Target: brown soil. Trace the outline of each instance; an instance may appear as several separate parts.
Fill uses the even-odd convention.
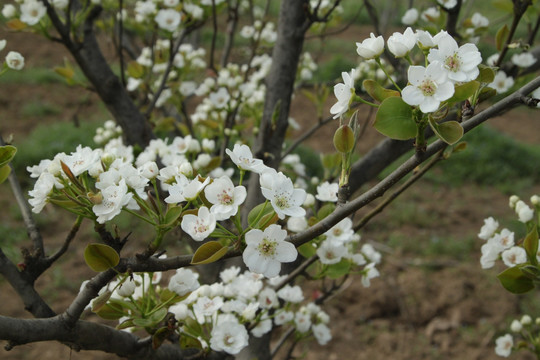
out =
[[[393,213],[416,211],[403,218],[411,221],[394,222],[389,214],[383,214],[367,225],[362,233],[364,241],[370,241],[384,253],[384,262],[380,267],[381,277],[373,281],[370,288],[363,288],[357,277],[352,276],[343,290],[328,302],[325,308],[331,316],[333,339],[327,346],[319,346],[313,342],[296,347],[295,354],[312,360],[335,359],[403,360],[416,359],[499,359],[494,353],[494,338],[507,331],[511,319],[521,315],[523,310],[536,310],[531,296],[513,296],[504,291],[495,279],[497,270],[482,271],[479,264],[480,240],[476,241],[471,251],[451,256],[444,253],[420,256],[421,249],[438,239],[442,241],[461,242],[475,238],[484,218],[491,215],[500,219],[509,219],[512,215],[507,206],[507,196],[494,189],[469,185],[459,188],[445,187],[422,181],[392,205]],[[0,86],[1,134],[13,133],[16,139],[30,132],[36,123],[70,122],[76,113],[82,121],[100,108],[94,96],[56,84],[44,86]],[[85,244],[93,238],[91,229],[84,228],[72,247],[56,268],[48,270],[35,285],[55,311],[62,312],[76,294],[82,281],[93,274],[84,263],[82,253]],[[73,352],[63,345],[54,343],[38,343],[16,347],[8,352],[1,350],[1,359],[112,359],[116,357],[92,352]],[[9,50],[17,50],[27,56],[27,65],[58,66],[67,54],[58,46],[39,47],[44,43],[24,34],[6,34]],[[540,144],[540,123],[531,112],[520,110],[490,121],[494,127],[508,133],[522,141]],[[65,224],[65,214],[48,206],[39,219],[49,253],[58,248],[69,230],[69,224]],[[0,279],[0,315],[30,318],[18,297],[4,279]],[[21,105],[28,99],[45,100],[63,109],[60,114],[38,118],[21,116]],[[8,186],[0,186],[0,206],[5,209],[0,216],[3,223],[23,224],[16,212]],[[293,115],[303,126],[303,131],[315,121],[314,111],[306,98],[298,97]],[[332,123],[307,142],[322,152],[334,151],[330,141],[336,124]],[[382,137],[369,127],[359,149],[364,152]],[[392,240],[397,236],[405,241],[417,240],[416,252]],[[534,359],[529,355],[521,352],[512,359]],[[527,197],[540,190],[537,186],[520,195]]]

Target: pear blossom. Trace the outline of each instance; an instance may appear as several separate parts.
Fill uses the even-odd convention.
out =
[[[19,70],[23,69],[25,63],[24,62],[24,58],[20,53],[13,51],[9,51],[5,58],[6,65],[11,69],[15,70]]]
[[[209,98],[210,102],[213,104],[216,109],[221,109],[225,108],[230,99],[230,97],[229,93],[226,88],[220,87],[217,92],[214,92],[210,93]]]
[[[365,257],[371,262],[377,264],[381,262],[381,258],[382,258],[381,254],[377,251],[375,249],[371,244],[365,243],[367,244],[363,244],[360,250]]]
[[[341,245],[349,241],[353,238],[354,234],[354,230],[352,228],[353,223],[350,218],[346,217],[336,224],[326,232],[324,233],[329,241],[337,245]]]
[[[511,352],[514,345],[513,340],[513,338],[511,334],[505,334],[504,336],[500,336],[500,337],[496,339],[496,343],[495,352],[498,356],[505,357],[506,357],[510,356]]]
[[[181,14],[177,11],[173,9],[160,9],[154,19],[160,28],[172,32],[177,30],[181,22]]]
[[[191,292],[196,290],[200,285],[198,281],[199,274],[196,273],[189,269],[184,268],[176,269],[176,273],[169,279],[168,289],[173,292],[179,295],[179,296],[183,296]]]
[[[520,200],[516,203],[515,208],[515,210],[518,216],[520,222],[526,223],[531,220],[533,219],[534,214],[534,210],[528,206],[525,202],[524,202]]]
[[[38,178],[34,186],[33,190],[29,191],[30,198],[28,201],[31,206],[34,213],[40,213],[46,204],[48,200],[48,195],[52,192],[56,182],[54,175],[48,172],[43,172]]]
[[[218,322],[220,323],[213,327],[211,334],[210,345],[211,349],[215,351],[222,351],[234,355],[239,353],[242,349],[248,345],[249,336],[245,327],[237,322],[231,321]]]
[[[215,215],[210,212],[207,207],[203,206],[199,208],[197,215],[187,214],[183,216],[181,224],[181,228],[196,241],[201,241],[205,239],[214,231],[216,226],[216,222]]]
[[[410,66],[408,72],[409,85],[404,88],[402,92],[402,97],[405,103],[412,105],[418,105],[423,113],[428,113],[436,111],[439,108],[440,102],[451,98],[454,93],[454,85],[448,81],[444,71],[442,71],[442,66],[439,62],[430,63],[426,69],[422,66]]]
[[[475,45],[470,43],[465,44],[459,47],[453,37],[448,34],[441,33],[437,35],[435,40],[439,49],[431,49],[428,55],[428,59],[430,63],[439,62],[442,64],[442,69],[451,81],[458,82],[465,82],[475,80],[479,73],[478,65],[482,62],[482,58],[480,53]]]
[[[438,8],[436,7],[431,7],[422,12],[421,17],[422,20],[432,22],[436,22],[440,17],[440,12]]]
[[[521,319],[520,318],[520,323],[525,326],[532,324],[532,318],[528,315],[523,315]]]
[[[326,345],[332,338],[332,334],[331,336],[330,329],[325,324],[321,323],[319,324],[313,325],[312,328],[313,334],[319,345]]]
[[[257,324],[255,327],[250,330],[252,335],[259,338],[261,337],[265,334],[272,330],[272,319],[271,319],[267,317],[266,318],[262,318]]]
[[[21,14],[20,17],[20,21],[27,24],[31,26],[37,24],[46,13],[46,8],[44,4],[40,1],[34,0],[26,0],[21,4],[20,9]]]
[[[356,42],[357,48],[357,53],[362,57],[367,60],[376,58],[380,56],[384,50],[384,40],[382,36],[376,36],[372,33],[370,33],[370,38],[366,39],[360,43]]]
[[[371,263],[364,267],[362,278],[361,281],[363,286],[365,287],[369,287],[370,285],[370,280],[380,275],[378,270],[375,267],[375,263]]]
[[[287,221],[287,228],[289,231],[296,232],[300,232],[306,230],[308,227],[308,223],[306,218],[304,217],[290,217]]]
[[[233,162],[241,169],[247,171],[252,171],[260,174],[264,170],[268,167],[264,164],[262,160],[254,158],[250,149],[247,145],[241,144],[235,144],[232,151],[228,149],[225,150]]]
[[[388,38],[387,43],[388,48],[391,53],[398,58],[406,56],[413,48],[415,46],[417,39],[416,35],[410,27],[407,27],[403,34],[395,32]]]
[[[275,325],[278,326],[285,324],[293,320],[294,318],[294,314],[293,312],[282,309],[281,309],[275,313],[274,320]]]
[[[237,214],[238,208],[246,199],[247,192],[245,186],[237,186],[235,187],[230,178],[226,176],[222,176],[205,187],[204,192],[208,201],[213,204],[209,211],[215,215],[216,221],[225,220]]]
[[[2,9],[2,14],[5,18],[9,19],[15,16],[16,14],[16,9],[14,5],[10,4],[5,4]]]
[[[301,207],[306,198],[306,191],[302,189],[295,189],[293,185],[292,180],[280,172],[272,179],[271,187],[266,187],[262,186],[261,189],[263,196],[270,201],[276,213],[280,219],[284,219],[286,215],[295,217],[304,216],[306,212],[304,208]],[[261,181],[263,181],[261,176]]]
[[[325,240],[321,244],[315,253],[318,255],[320,262],[327,265],[339,263],[343,257],[347,254],[347,250],[342,244],[330,241]]]
[[[498,94],[506,92],[514,85],[514,81],[513,77],[509,76],[507,76],[505,72],[501,70],[496,73],[496,74],[493,80],[494,81],[487,85],[494,89],[495,89]]]
[[[489,19],[477,12],[476,12],[472,15],[471,20],[471,22],[474,28],[481,28],[488,27],[489,25]]]
[[[298,253],[295,247],[292,243],[284,241],[288,233],[278,225],[272,224],[263,231],[257,229],[253,229],[246,233],[245,238],[247,246],[243,253],[243,259],[245,263],[252,272],[262,274],[269,278],[273,277],[278,275],[281,268],[281,262],[291,262],[296,260]]]
[[[133,195],[132,193],[128,192],[128,188],[125,180],[121,179],[117,185],[111,185],[101,190],[102,199],[101,203],[97,204],[92,207],[92,210],[97,217],[97,222],[102,224],[110,220],[119,214],[124,206],[128,205]]]
[[[413,25],[417,21],[419,17],[419,13],[417,9],[415,8],[409,8],[404,14],[401,19],[402,24],[407,25]]]
[[[287,284],[279,290],[277,292],[278,297],[282,299],[287,302],[295,303],[299,303],[303,301],[304,299],[303,293],[301,288],[299,286],[295,285],[296,286],[291,286]]]
[[[534,56],[534,55],[529,52],[525,52],[518,54],[514,54],[511,58],[512,63],[517,66],[520,67],[525,68],[529,67],[534,64],[537,60]]]
[[[453,9],[457,4],[457,0],[437,0],[437,1],[439,4],[447,9]]]
[[[337,202],[338,198],[337,199],[337,194],[339,190],[339,184],[337,183],[330,183],[326,181],[325,182],[318,186],[317,187],[317,195],[315,195],[315,198],[320,201],[327,202]]]
[[[295,315],[294,321],[295,321],[296,330],[302,333],[306,333],[309,329],[310,328],[312,323],[311,320],[311,315],[308,313],[302,311],[298,311]]]
[[[493,217],[489,217],[489,218],[484,219],[484,225],[481,227],[480,232],[477,236],[481,239],[486,240],[487,240],[493,236],[499,225],[498,221],[496,221]]]
[[[509,267],[513,267],[513,266],[527,262],[527,255],[525,249],[521,247],[517,246],[514,246],[509,249],[503,251],[502,254],[502,259],[505,265]]]
[[[334,86],[334,94],[339,101],[331,107],[330,112],[333,116],[334,119],[340,117],[348,111],[350,103],[355,92],[354,82],[355,74],[355,69],[352,69],[350,74],[346,72],[342,72],[343,83],[339,83]]]

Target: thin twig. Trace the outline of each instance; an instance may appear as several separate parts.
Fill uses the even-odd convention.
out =
[[[44,253],[43,239],[36,223],[33,217],[28,203],[23,193],[13,165],[10,163],[11,172],[8,179],[12,190],[20,210],[29,236],[32,241],[34,250],[43,257]],[[0,145],[4,147],[5,143],[0,133]]]
[[[509,46],[511,43],[518,26],[522,17],[525,13],[527,9],[528,5],[521,7],[519,6],[518,2],[514,1],[514,15],[513,20],[508,36],[506,40],[503,48],[499,56],[495,65],[496,67],[500,67],[503,60],[510,47]]]
[[[46,258],[46,262],[50,265],[60,258],[68,249],[70,244],[75,237],[79,229],[83,219],[81,216],[79,216],[68,234],[62,246],[56,253],[51,256]]]
[[[281,336],[277,343],[271,351],[270,357],[273,358],[274,358],[279,350],[285,343],[292,334],[294,334],[295,329],[294,327],[290,327],[286,332],[286,333]]]

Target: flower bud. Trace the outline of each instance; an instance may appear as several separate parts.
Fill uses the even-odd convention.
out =
[[[536,206],[540,205],[540,196],[536,195],[532,195],[530,199],[530,201],[532,204],[532,205]]]
[[[520,321],[522,325],[527,326],[525,325],[530,325],[532,322],[532,320],[530,316],[528,315],[523,315]]]
[[[333,141],[335,146],[336,150],[342,153],[347,153],[351,151],[354,147],[355,139],[354,132],[350,126],[346,125],[343,125],[337,129],[334,135]]]
[[[179,168],[180,173],[186,176],[187,177],[191,177],[193,174],[193,168],[190,162],[185,162],[181,164]]]
[[[513,320],[510,327],[511,331],[516,332],[520,332],[522,330],[522,326],[521,322],[517,320]]]
[[[311,194],[308,193],[306,196],[306,198],[303,204],[303,206],[307,207],[312,206],[315,204],[315,197]]]

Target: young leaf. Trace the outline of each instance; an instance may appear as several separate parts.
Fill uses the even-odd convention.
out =
[[[498,51],[502,50],[503,45],[508,37],[509,33],[509,29],[507,25],[505,24],[497,31],[496,36],[496,47]]]
[[[164,224],[165,225],[169,227],[174,225],[174,224],[179,218],[182,213],[182,207],[180,206],[170,206],[165,215]]]
[[[454,94],[448,101],[448,103],[455,103],[463,101],[467,99],[476,93],[480,86],[480,82],[476,81],[472,81],[456,86]]]
[[[411,107],[403,101],[401,97],[387,97],[381,104],[377,112],[373,125],[377,131],[390,138],[400,140],[405,140],[413,138],[416,136],[417,126],[413,118]]]
[[[481,83],[488,84],[494,81],[495,73],[495,72],[494,68],[481,64],[479,64],[479,71],[480,71],[479,75],[476,80]]]
[[[462,138],[464,132],[463,129],[459,123],[455,121],[449,121],[439,124],[434,121],[430,121],[429,123],[432,129],[437,136],[443,141],[450,145],[454,144]]]
[[[350,261],[346,259],[342,259],[341,261],[335,264],[329,265],[326,274],[329,278],[335,279],[339,278],[349,273],[351,265]]]
[[[538,261],[536,257],[537,255],[539,243],[539,238],[536,225],[532,230],[527,234],[523,242],[523,246],[526,251],[529,260],[532,265],[538,265]]]
[[[395,90],[387,89],[383,87],[375,81],[370,79],[366,79],[368,80],[364,80],[362,84],[367,93],[374,99],[380,102],[384,100],[389,97],[399,97],[400,93]]]
[[[255,227],[255,223],[264,216],[272,212],[273,212],[273,207],[265,202],[260,204],[256,206],[249,212],[248,217],[248,223],[250,227]]]
[[[7,164],[12,160],[15,155],[17,151],[17,148],[13,146],[9,145],[4,145],[6,146],[0,146],[0,167],[2,167]]]
[[[502,272],[497,276],[504,288],[511,292],[515,294],[522,294],[534,289],[534,284],[532,280],[528,277],[524,275],[519,266],[515,266],[509,268]]]
[[[227,252],[228,248],[223,246],[217,241],[210,241],[201,245],[196,251],[193,256],[191,263],[193,265],[206,264],[214,262],[218,260],[224,256]]]
[[[309,258],[315,255],[317,249],[311,241],[304,244],[303,244],[297,248],[298,252],[305,258]]]
[[[117,252],[111,247],[107,245],[94,243],[87,245],[84,253],[84,257],[86,262],[91,269],[97,272],[101,272],[114,267],[119,263],[120,258]]]

